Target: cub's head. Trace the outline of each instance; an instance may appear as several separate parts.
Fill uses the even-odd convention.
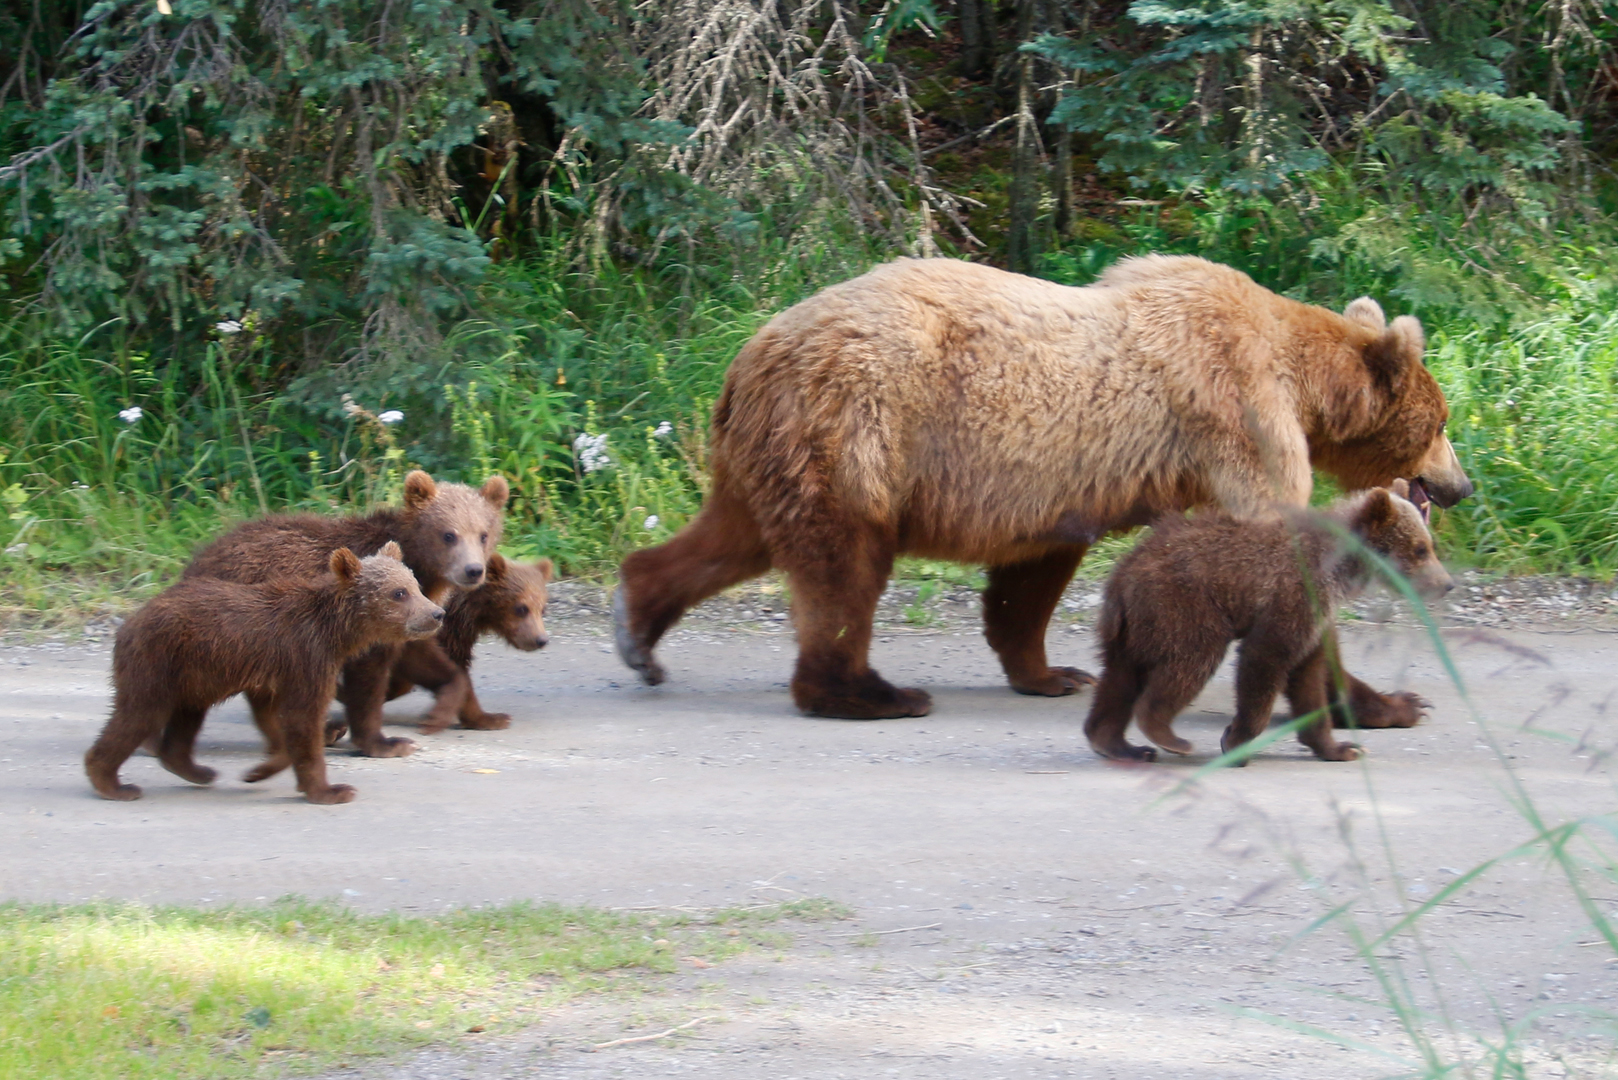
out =
[[[1362,539],[1366,546],[1391,561],[1419,595],[1430,598],[1440,596],[1452,589],[1454,582],[1437,557],[1435,547],[1422,511],[1406,497],[1409,485],[1400,479],[1391,488],[1374,488],[1360,496],[1349,523],[1350,530]]]
[[[1471,495],[1474,489],[1443,430],[1449,413],[1442,391],[1424,363],[1425,335],[1418,320],[1404,315],[1388,324],[1378,303],[1366,296],[1353,301],[1344,312],[1346,346],[1353,355],[1347,367],[1329,377],[1342,383],[1326,390],[1326,425],[1333,433],[1312,449],[1313,462],[1353,489],[1389,484],[1397,477],[1406,477],[1419,496],[1446,508]]]
[[[512,562],[495,552],[490,557],[487,569],[487,582],[480,597],[483,614],[478,629],[496,632],[514,647],[527,651],[539,650],[549,642],[543,619],[548,600],[548,584],[553,576],[553,564],[548,558],[529,564]]]
[[[360,560],[347,548],[336,549],[330,557],[329,566],[337,581],[338,589],[354,599],[375,641],[400,641],[434,636],[441,626],[446,612],[422,593],[414,575],[402,561],[402,551],[397,543],[390,541],[376,554]]]
[[[416,565],[445,579],[458,589],[473,589],[483,584],[488,560],[500,540],[509,488],[505,478],[493,475],[480,489],[454,483],[437,484],[427,472],[416,470],[406,477],[404,491],[408,539]]]

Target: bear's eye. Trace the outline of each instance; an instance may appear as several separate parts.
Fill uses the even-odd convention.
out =
[[[528,606],[524,604],[519,604],[514,609],[514,614],[520,618],[525,617],[531,612]]]
[[[1414,554],[1419,559],[1425,559],[1429,554],[1429,548],[1425,545],[1418,545],[1415,550]]]
[[[488,539],[488,535],[486,532],[480,535],[480,543],[486,545]]]
[[[408,591],[402,587],[394,591],[392,598],[395,602],[404,602],[408,597]]]
[[[445,532],[443,535],[443,539],[446,544],[454,544],[456,540],[456,534],[452,532]]]

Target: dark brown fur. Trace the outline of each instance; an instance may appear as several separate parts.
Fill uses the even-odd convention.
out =
[[[512,719],[508,714],[485,712],[478,701],[469,676],[475,642],[485,633],[497,633],[514,647],[528,652],[542,648],[549,642],[543,619],[547,603],[547,587],[554,571],[550,559],[541,559],[531,565],[511,562],[496,552],[489,557],[485,584],[479,589],[450,596],[443,627],[434,640],[409,643],[394,667],[388,690],[388,700],[402,696],[418,685],[436,694],[434,707],[419,728],[425,734],[437,733],[458,719],[460,727],[483,730],[507,729]]]
[[[805,713],[862,719],[926,714],[932,705],[925,690],[894,687],[869,666],[872,617],[896,556],[903,554],[986,564],[985,630],[1015,691],[1063,695],[1092,680],[1084,672],[1047,663],[1044,634],[1059,598],[1090,544],[1109,532],[1142,525],[1164,512],[1214,505],[1245,516],[1272,504],[1306,506],[1315,466],[1356,488],[1419,476],[1445,506],[1472,490],[1443,433],[1447,411],[1440,388],[1422,364],[1423,336],[1414,318],[1386,321],[1373,301],[1356,300],[1343,315],[1278,296],[1236,271],[1194,258],[1149,257],[1121,262],[1092,287],[1068,288],[953,260],[902,260],[825,291],[780,314],[750,340],[732,364],[712,418],[713,486],[701,512],[669,542],[627,556],[613,601],[620,656],[650,684],[666,678],[653,649],[684,612],[704,598],[774,567],[789,577],[800,650],[791,690]],[[1380,695],[1350,678],[1350,694],[1362,725],[1415,721],[1415,698]]]
[[[1418,591],[1429,595],[1446,591],[1452,582],[1437,559],[1421,512],[1402,497],[1394,492],[1379,488],[1341,501],[1325,512],[1286,510],[1261,520],[1243,520],[1221,511],[1202,511],[1191,518],[1167,517],[1118,564],[1108,581],[1099,626],[1105,668],[1084,729],[1094,750],[1106,758],[1153,761],[1157,751],[1127,743],[1124,734],[1132,716],[1148,739],[1172,753],[1187,754],[1193,747],[1173,732],[1171,723],[1211,678],[1233,640],[1241,640],[1236,677],[1237,710],[1220,743],[1226,752],[1266,730],[1275,696],[1284,690],[1295,717],[1318,711],[1320,716],[1299,730],[1298,738],[1324,760],[1353,760],[1361,751],[1355,744],[1334,742],[1328,707],[1331,694],[1329,630],[1337,607],[1367,586],[1374,572],[1364,548],[1390,560]]]
[[[406,565],[415,573],[423,593],[438,603],[452,590],[476,589],[483,582],[486,564],[500,538],[509,488],[503,477],[491,477],[480,490],[453,483],[436,484],[426,472],[414,471],[404,479],[404,507],[383,509],[364,516],[274,515],[247,522],[198,551],[183,576],[253,583],[313,577],[322,571],[324,555],[339,546],[363,555],[374,553],[390,540],[400,545]],[[402,756],[416,749],[411,739],[385,737],[382,733],[382,712],[390,671],[400,652],[400,645],[381,645],[354,658],[345,665],[340,696],[353,743],[365,756]]]
[[[343,661],[379,643],[400,643],[438,631],[444,611],[424,596],[410,572],[399,560],[400,548],[388,542],[379,554],[361,560],[345,548],[328,553],[328,573],[312,580],[284,579],[252,585],[204,578],[184,579],[145,605],[118,630],[113,659],[115,698],[112,715],[85,759],[87,773],[98,795],[115,801],[139,798],[140,787],[120,783],[118,771],[136,747],[153,738],[163,767],[194,784],[210,784],[217,774],[193,759],[194,742],[209,708],[238,693],[245,693],[269,750],[268,759],[246,776],[259,781],[290,765],[296,770],[298,788],[311,803],[339,803],[353,800],[353,787],[327,784],[321,730]]]

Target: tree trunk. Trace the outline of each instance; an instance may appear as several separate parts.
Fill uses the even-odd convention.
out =
[[[960,30],[962,41],[960,64],[961,75],[970,79],[981,79],[987,72],[992,52],[992,16],[988,0],[958,0]]]
[[[1039,152],[1037,124],[1034,111],[1034,56],[1022,52],[1018,56],[1018,106],[1010,204],[1010,227],[1007,244],[1008,267],[1016,273],[1033,273],[1035,249],[1035,218],[1037,213]],[[1017,0],[1017,41],[1021,43],[1033,35],[1034,0]]]

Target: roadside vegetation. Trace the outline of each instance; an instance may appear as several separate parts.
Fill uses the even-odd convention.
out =
[[[835,906],[817,900],[707,913],[629,912],[524,904],[423,916],[361,914],[338,905],[287,899],[270,905],[209,910],[131,905],[0,905],[0,1078],[69,1077],[97,1080],[186,1077],[198,1080],[301,1072],[416,1046],[523,1027],[580,992],[644,992],[683,963],[719,961],[753,948],[779,947],[787,937],[777,923],[839,917]]]

